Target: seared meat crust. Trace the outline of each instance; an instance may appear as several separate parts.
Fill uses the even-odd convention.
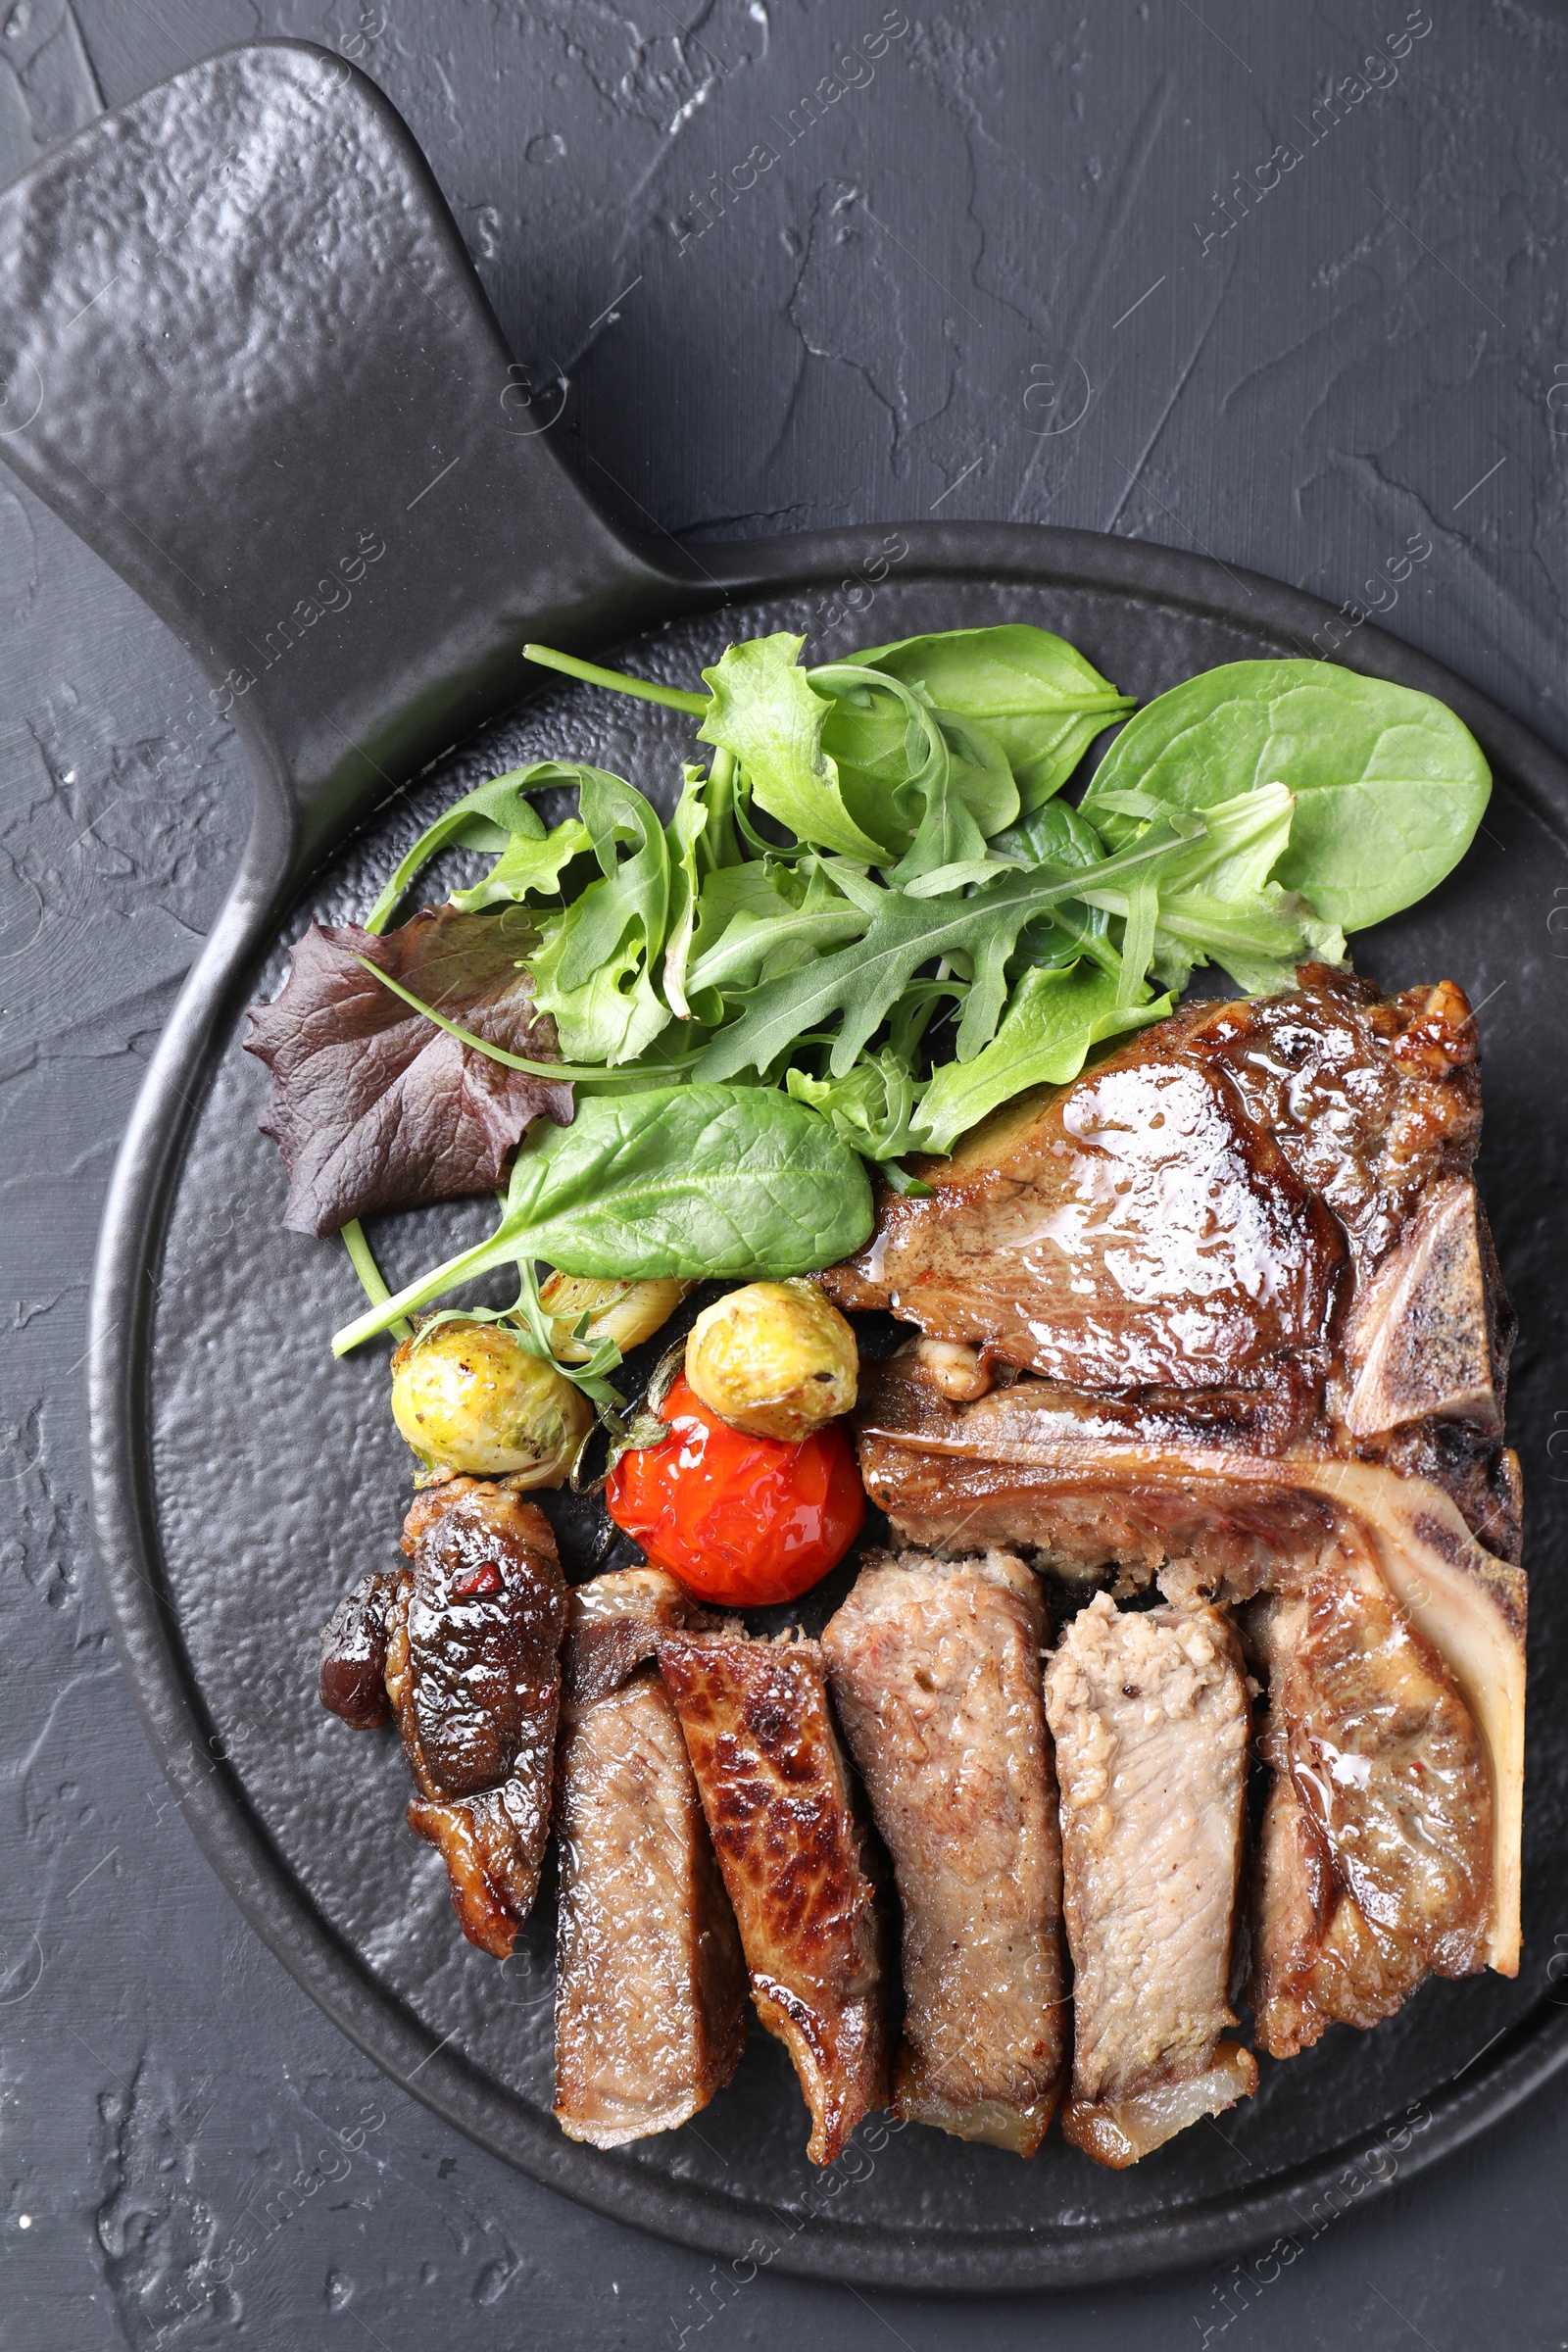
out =
[[[1041,1695],[1040,1653],[1048,1628],[1037,1580],[1015,1557],[995,1553],[956,1562],[873,1556],[822,1636],[834,1699],[895,1868],[902,1911],[906,2017],[894,2074],[893,2109],[902,2117],[1032,2156],[1043,2138],[1059,2096],[1066,2047],[1060,1860],[1054,1780]]]
[[[822,1652],[815,1642],[765,1642],[728,1632],[663,1632],[657,1643],[660,1665],[676,1708],[721,1871],[735,1912],[759,2019],[791,2052],[812,2120],[808,2154],[819,2166],[833,2162],[860,2119],[886,2095],[885,1983],[874,1885],[829,1708]]]
[[[566,1591],[549,1523],[539,1509],[497,1482],[458,1478],[417,1497],[406,1519],[402,1545],[415,1564],[399,1573],[391,1610],[386,1681],[418,1794],[407,1809],[410,1827],[438,1845],[448,1865],[454,1908],[468,1939],[505,1958],[534,1901],[548,1840]]]
[[[1327,1347],[1346,1257],[1360,1284],[1393,1247],[1423,1190],[1444,1177],[1467,1173],[1480,1137],[1476,1033],[1466,999],[1450,982],[1387,998],[1371,984],[1324,966],[1302,966],[1298,990],[1274,998],[1190,1005],[1096,1062],[1073,1084],[1021,1097],[965,1137],[950,1159],[919,1164],[931,1197],[888,1195],[868,1249],[824,1279],[841,1305],[889,1307],[936,1338],[976,1343],[994,1356],[1066,1386],[1090,1390],[1272,1386],[1281,1353],[1309,1358]]]
[[[949,1162],[921,1164],[931,1197],[888,1196],[868,1250],[824,1279],[842,1304],[891,1306],[929,1336],[915,1357],[865,1379],[858,1417],[868,1487],[908,1542],[943,1544],[942,1519],[980,1505],[974,1540],[1036,1544],[1064,1573],[1149,1574],[1187,1547],[1159,1525],[1180,1506],[1106,1479],[1103,1527],[1097,1526],[1095,1466],[1078,1489],[1018,1468],[1014,1441],[1052,1414],[1086,1453],[1114,1442],[1382,1459],[1441,1484],[1487,1547],[1518,1558],[1517,1462],[1499,1445],[1512,1319],[1470,1171],[1481,1125],[1475,1022],[1452,983],[1386,998],[1366,981],[1303,966],[1301,988],[1275,999],[1189,1007],[1107,1054],[1070,1085],[1022,1099],[967,1137]],[[962,1390],[932,1378],[932,1348],[976,1348],[975,1379]],[[906,1449],[936,1437],[969,1457],[962,1469],[910,1462]],[[1003,1395],[982,1392],[1016,1367],[1027,1377]],[[939,1409],[958,1395],[980,1399],[961,1413]]]

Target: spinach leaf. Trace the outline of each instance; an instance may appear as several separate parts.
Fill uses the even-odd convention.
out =
[[[1041,804],[992,840],[992,854],[1023,858],[1068,870],[1097,866],[1107,854],[1102,839],[1070,804],[1056,798]],[[1057,905],[1027,926],[1018,941],[1017,956],[1030,965],[1045,966],[1071,964],[1086,953],[1109,972],[1119,970],[1120,958],[1109,939],[1110,913],[1105,909],[1073,899]]]
[[[1083,810],[1112,841],[1129,838],[1137,819],[1114,806],[1114,797],[1133,789],[1153,807],[1204,809],[1263,783],[1280,782],[1296,799],[1289,845],[1273,871],[1275,881],[1305,896],[1319,916],[1347,930],[1362,929],[1413,904],[1448,874],[1472,840],[1490,794],[1490,771],[1477,744],[1457,716],[1430,697],[1315,661],[1234,662],[1187,681],[1147,706],[1118,736],[1083,797]]]
[[[1063,1084],[1078,1075],[1093,1045],[1163,1017],[1173,1008],[1171,996],[1131,1005],[1119,1002],[1116,976],[1086,959],[1066,968],[1032,968],[1022,977],[993,1041],[969,1062],[951,1061],[936,1070],[913,1117],[914,1149],[936,1154],[950,1153],[955,1140],[1010,1098],[1040,1083]]]
[[[845,801],[864,830],[904,853],[891,876],[899,884],[942,866],[983,857],[985,838],[1017,817],[1020,798],[1004,754],[990,731],[957,714],[934,709],[923,696],[895,677],[851,662],[814,667],[807,673],[814,691],[831,697],[834,707],[823,726],[822,744],[833,756]]]
[[[1014,776],[1025,813],[1039,807],[1065,784],[1095,736],[1135,706],[1068,644],[1034,625],[1018,623],[928,634],[848,656],[849,663],[876,668],[920,691],[938,710],[979,723],[1000,748]]]
[[[757,803],[802,841],[867,863],[882,863],[888,846],[864,833],[845,806],[834,761],[821,748],[822,728],[832,707],[828,698],[816,693],[798,662],[805,638],[779,633],[730,646],[713,668],[703,672],[713,697],[699,732],[701,740],[729,752],[744,768]]]
[[[571,1127],[548,1131],[516,1155],[499,1224],[488,1240],[445,1262],[346,1326],[332,1341],[337,1355],[497,1265],[539,1259],[576,1275],[616,1278],[745,1279],[805,1273],[834,1262],[864,1245],[874,1224],[870,1189],[861,1159],[823,1117],[775,1089],[694,1085],[650,1091],[613,1103],[600,1097],[581,1103]]]

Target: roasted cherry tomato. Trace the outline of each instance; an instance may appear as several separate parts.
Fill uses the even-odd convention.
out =
[[[808,1589],[842,1558],[864,1524],[864,1494],[847,1433],[839,1421],[828,1424],[798,1445],[749,1436],[733,1429],[702,1406],[682,1373],[672,1384],[658,1411],[672,1430],[666,1442],[624,1453],[610,1476],[605,1496],[611,1518],[640,1544],[651,1562],[665,1569],[697,1595],[730,1605],[759,1606],[790,1600]]]

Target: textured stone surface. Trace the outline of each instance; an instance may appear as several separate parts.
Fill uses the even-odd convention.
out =
[[[1080,523],[1186,545],[1348,599],[1415,538],[1431,544],[1385,616],[1568,748],[1560,661],[1568,356],[1561,291],[1568,40],[1557,13],[1509,4],[1434,14],[1384,93],[1302,118],[1406,19],[1119,3],[1092,17],[1025,3],[920,18],[809,123],[799,106],[862,34],[853,13],[730,1],[635,23],[608,8],[392,0],[389,6],[23,0],[0,18],[0,170],[220,41],[291,30],[347,49],[386,87],[427,148],[518,354],[571,375],[562,445],[617,513],[689,538],[952,514]],[[1060,2342],[1559,2343],[1567,2275],[1555,2216],[1568,2136],[1549,2097],[1437,2174],[1399,2185],[1400,2144],[1278,2259],[1122,2293],[961,2309],[747,2275],[623,2232],[519,2180],[445,2130],[347,2047],[264,1952],[214,1884],[141,1738],[107,1637],[86,1549],[77,1394],[86,1269],[101,1192],[146,1051],[238,858],[249,795],[233,741],[191,722],[206,694],[158,624],[27,496],[0,483],[0,1103],[4,1103],[4,1582],[6,1730],[0,1737],[0,2341],[21,2347],[429,2342],[797,2341]],[[1562,1004],[1568,862],[1503,824],[1486,858],[1500,914],[1461,974],[1483,999],[1493,1120],[1483,1171],[1505,1265],[1550,1266],[1551,1230],[1509,1215],[1507,1178],[1561,1116],[1561,1073],[1509,1058],[1509,1004]],[[1515,1393],[1535,1496],[1568,1469],[1560,1298],[1527,1296]],[[215,1293],[233,1238],[271,1263],[274,1170],[252,1154],[178,1260]],[[299,1734],[294,1591],[249,1683],[258,1737]],[[1568,1913],[1548,1887],[1532,1904],[1519,1998],[1542,1993]],[[1290,139],[1301,160],[1225,235],[1220,190]],[[438,1892],[417,1880],[416,1931],[430,1929],[428,1998],[462,1997]],[[351,1840],[398,1832],[369,1763],[343,1809]],[[1480,2047],[1515,1995],[1433,1987]],[[524,2075],[544,2044],[537,1979],[522,1971],[514,2048]],[[842,2187],[845,2206],[881,2196],[900,2145]],[[1210,2132],[1213,2189],[1246,2180],[1248,2156]],[[335,1582],[332,1545],[302,1517],[313,1578]],[[759,143],[778,160],[736,192]],[[306,1465],[277,1463],[279,1485],[301,1495]],[[1370,967],[1415,950],[1386,933]],[[380,1436],[348,1418],[371,1467]]]

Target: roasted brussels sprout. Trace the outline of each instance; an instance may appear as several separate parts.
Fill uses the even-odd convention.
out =
[[[558,1271],[550,1274],[541,1287],[541,1302],[553,1325],[552,1343],[559,1360],[570,1363],[586,1363],[597,1344],[609,1338],[625,1355],[660,1330],[692,1286],[677,1280],[617,1281],[570,1276]],[[585,1313],[589,1319],[582,1341],[571,1336]]]
[[[506,1325],[454,1319],[402,1344],[392,1357],[392,1412],[398,1428],[426,1469],[425,1485],[456,1475],[509,1476],[520,1487],[560,1486],[566,1477],[595,1418],[589,1399],[556,1368],[528,1350]]]
[[[853,1406],[857,1397],[858,1350],[853,1328],[815,1286],[804,1281],[755,1283],[728,1295],[699,1314],[688,1338],[685,1362],[687,1380],[701,1401],[732,1426],[751,1435],[797,1443]]]

